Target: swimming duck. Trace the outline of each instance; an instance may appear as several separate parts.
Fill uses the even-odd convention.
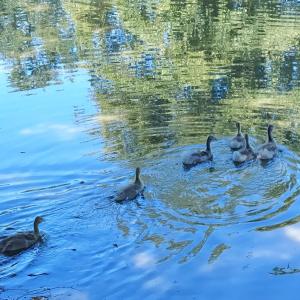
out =
[[[243,148],[245,145],[245,139],[242,133],[241,132],[241,126],[239,122],[236,122],[236,126],[238,130],[238,132],[236,136],[230,141],[230,148],[233,150],[237,150]]]
[[[140,170],[139,166],[136,170],[135,181],[132,183],[126,186],[120,190],[115,199],[117,202],[121,202],[127,200],[132,200],[138,196],[144,189],[144,184],[140,178]]]
[[[251,160],[255,158],[255,154],[249,143],[249,138],[248,134],[245,134],[245,138],[246,144],[242,149],[233,152],[233,161],[237,163],[241,163],[246,161]]]
[[[187,156],[183,161],[183,165],[186,167],[191,167],[203,162],[214,159],[213,158],[213,155],[211,151],[211,147],[210,145],[212,141],[216,141],[217,139],[214,137],[210,135],[211,136],[208,136],[206,144],[206,150],[193,153]]]
[[[10,237],[3,238],[0,242],[0,253],[1,253],[5,255],[14,255],[19,253],[20,252],[29,248],[39,241],[41,238],[38,225],[43,221],[43,217],[37,216],[34,221],[34,231],[25,232],[21,232],[14,235]]]
[[[267,130],[268,134],[268,141],[262,145],[258,148],[258,153],[257,158],[263,160],[267,160],[271,159],[276,155],[277,151],[277,147],[276,143],[273,138],[272,135],[273,127],[274,129],[273,125],[269,125]]]

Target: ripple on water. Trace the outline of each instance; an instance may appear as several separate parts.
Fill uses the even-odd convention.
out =
[[[80,270],[78,275],[81,287],[97,281],[98,274],[106,274],[106,279],[109,283],[119,271],[128,272],[128,264],[138,269],[145,260],[143,256],[152,257],[151,265],[159,264],[175,258],[178,263],[184,263],[197,256],[215,230],[223,226],[230,226],[235,230],[242,224],[250,224],[246,229],[256,229],[266,225],[270,226],[276,223],[279,217],[281,223],[289,218],[288,211],[295,201],[300,191],[297,179],[297,168],[300,160],[295,154],[283,147],[275,159],[265,164],[255,161],[236,167],[232,161],[227,139],[222,139],[212,144],[215,161],[196,166],[186,172],[181,164],[184,154],[205,146],[194,145],[169,149],[163,155],[149,156],[141,165],[143,179],[146,185],[145,196],[121,205],[114,203],[110,197],[117,186],[134,174],[132,166],[128,168],[112,166],[100,171],[91,171],[86,174],[76,174],[85,181],[74,180],[73,176],[59,179],[60,185],[50,180],[33,189],[28,189],[29,184],[19,185],[14,209],[19,208],[17,221],[12,221],[12,206],[2,212],[6,219],[5,224],[16,229],[27,229],[32,211],[46,216],[46,222],[40,227],[48,234],[43,244],[14,258],[1,257],[1,278],[6,280],[16,275],[20,286],[26,286],[30,279],[28,273],[51,274],[52,286],[57,285],[55,274],[69,286],[73,284],[73,277],[68,276],[73,269]],[[230,248],[225,242],[214,247],[208,260],[211,264],[224,251]],[[138,252],[139,246],[150,243],[160,250],[155,253],[145,254]],[[123,280],[112,284],[110,289],[124,287],[127,281]],[[31,201],[31,208],[26,210],[22,205]],[[47,275],[38,277],[41,282],[47,282]],[[144,278],[154,274],[150,272],[138,275]],[[127,282],[136,280],[132,274]],[[121,259],[109,259],[116,256]]]
[[[238,166],[234,165],[231,159],[231,152],[223,150],[228,148],[226,139],[213,144],[214,161],[199,165],[185,172],[181,164],[182,158],[181,153],[190,152],[199,148],[199,146],[189,146],[170,150],[158,161],[151,162],[152,167],[146,171],[150,174],[148,179],[150,188],[145,194],[149,197],[160,200],[173,210],[173,214],[181,217],[182,222],[209,225],[224,225],[258,221],[268,219],[281,212],[282,207],[293,198],[298,196],[299,186],[296,179],[296,167],[300,159],[284,147],[274,160],[266,163],[255,161]]]

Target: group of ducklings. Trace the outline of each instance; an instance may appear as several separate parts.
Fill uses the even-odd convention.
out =
[[[273,125],[269,125],[267,130],[268,136],[267,142],[258,147],[256,153],[252,148],[249,143],[249,138],[248,134],[243,135],[241,131],[241,126],[239,122],[236,123],[237,131],[237,135],[231,139],[229,146],[234,151],[232,158],[235,163],[241,163],[255,159],[266,160],[270,160],[276,155],[277,151],[277,146],[272,136]],[[122,202],[126,200],[132,200],[142,193],[144,189],[144,185],[140,177],[140,170],[139,166],[136,170],[136,174],[134,182],[122,188],[115,198],[116,202]],[[206,145],[206,149],[202,151],[198,151],[190,154],[183,159],[183,166],[189,168],[204,162],[209,161],[213,159],[213,155],[211,149],[211,142],[217,140],[216,138],[210,135],[207,139]]]
[[[241,132],[241,128],[240,123],[237,122],[236,124],[238,131],[237,135],[231,140],[230,145],[230,149],[235,150],[233,153],[233,161],[239,163],[254,159],[256,158],[262,160],[270,160],[276,155],[277,151],[277,147],[276,143],[273,138],[272,133],[274,127],[270,124],[267,129],[267,133],[268,137],[267,142],[259,146],[256,152],[252,149],[249,143],[249,138],[248,134],[243,135]]]
[[[277,147],[272,135],[273,126],[269,125],[267,130],[268,136],[268,141],[259,147],[256,152],[253,150],[249,143],[249,139],[248,134],[243,135],[241,131],[241,125],[237,121],[236,125],[238,131],[236,136],[232,138],[229,145],[232,150],[234,150],[232,158],[234,162],[241,163],[252,160],[256,158],[262,160],[270,160],[276,155]],[[34,219],[34,230],[32,231],[18,233],[10,237],[0,240],[0,253],[7,255],[14,255],[31,247],[39,241],[41,240],[41,235],[39,229],[39,225],[44,219],[39,216]],[[136,168],[136,173],[134,182],[121,189],[115,197],[115,202],[122,202],[126,200],[133,200],[144,191],[144,184],[140,177],[140,167]],[[195,152],[184,158],[183,163],[184,166],[189,168],[201,163],[212,160],[213,156],[211,149],[211,142],[216,140],[216,138],[212,136],[208,136],[206,144],[206,150]]]
[[[269,160],[273,158],[277,152],[277,146],[272,136],[273,125],[269,125],[267,130],[268,136],[267,142],[258,147],[256,153],[252,148],[249,143],[249,138],[248,134],[243,135],[241,131],[241,126],[239,122],[235,123],[238,131],[236,136],[231,139],[230,144],[230,148],[234,151],[232,158],[235,163],[241,163],[252,160],[256,158],[262,160]],[[212,136],[208,136],[206,145],[206,149],[203,151],[193,153],[184,158],[183,163],[184,166],[189,168],[203,162],[208,161],[213,159],[213,155],[211,149],[211,142],[216,140],[216,138]]]

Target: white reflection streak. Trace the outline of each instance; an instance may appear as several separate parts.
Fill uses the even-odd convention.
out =
[[[143,269],[150,269],[154,267],[156,260],[154,256],[147,252],[142,252],[140,253],[139,253],[133,257],[133,260],[135,267]],[[142,286],[146,289],[154,289],[158,291],[159,292],[164,292],[170,289],[171,285],[166,279],[161,276],[158,276],[146,281]]]
[[[160,276],[154,278],[150,280],[149,280],[144,283],[144,288],[149,289],[156,289],[160,291],[160,292],[164,292],[171,288],[171,284],[162,277]]]
[[[82,300],[89,300],[90,298],[87,294],[78,290],[74,289],[62,288],[58,288],[60,289],[55,289],[51,294],[53,297],[54,298],[58,300],[60,299],[63,300],[61,299]],[[41,298],[43,298],[42,296]]]
[[[68,140],[72,139],[80,133],[80,128],[75,127],[67,124],[62,124],[56,123],[58,124],[39,124],[33,127],[29,128],[25,128],[20,131],[20,134],[24,136],[28,136],[46,134],[52,133],[53,134],[64,140]]]
[[[216,264],[205,264],[199,267],[199,272],[204,273],[210,273],[214,271],[215,271],[216,267],[217,269]]]
[[[291,259],[292,256],[291,255],[287,253],[283,253],[279,248],[278,251],[276,251],[265,249],[259,249],[253,251],[252,256],[254,258],[259,258],[274,259],[278,259],[287,260]]]
[[[298,225],[293,225],[295,226],[290,226],[285,228],[284,231],[285,235],[292,240],[296,242],[300,243],[300,226]]]
[[[140,268],[146,268],[153,267],[155,264],[155,258],[150,254],[146,252],[142,252],[134,256],[133,259],[135,267]]]

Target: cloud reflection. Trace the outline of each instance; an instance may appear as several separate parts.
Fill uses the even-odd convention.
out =
[[[75,127],[67,124],[58,123],[50,124],[46,124],[42,123],[35,126],[26,128],[20,130],[20,134],[24,136],[29,136],[47,134],[52,134],[63,140],[70,140],[72,139],[80,133],[80,128]]]
[[[136,255],[135,255],[133,259],[135,267],[140,268],[149,268],[154,266],[156,261],[153,255],[152,255],[147,252],[142,252]]]
[[[300,225],[295,225],[287,227],[284,230],[285,235],[290,239],[296,242],[300,243]]]
[[[252,258],[258,258],[271,259],[275,259],[288,260],[292,258],[292,255],[288,253],[284,253],[280,251],[278,250],[280,249],[275,250],[263,249],[255,249],[252,254]]]
[[[147,289],[155,289],[159,291],[160,292],[164,292],[170,289],[171,285],[169,281],[160,276],[154,278],[150,280],[149,280],[144,283],[144,287]]]

